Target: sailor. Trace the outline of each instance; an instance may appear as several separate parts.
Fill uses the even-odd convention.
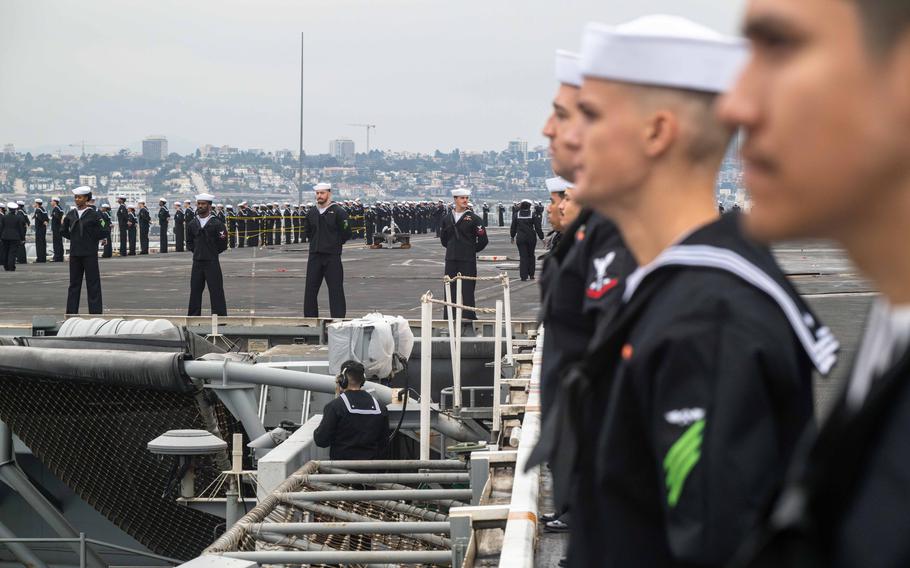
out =
[[[723,566],[730,560],[782,478],[802,432],[813,422],[812,366],[825,375],[836,360],[837,342],[796,293],[768,251],[744,239],[737,214],[718,218],[714,200],[716,176],[733,133],[712,114],[715,97],[732,83],[746,53],[744,44],[681,17],[647,16],[617,27],[589,23],[582,41],[581,68],[585,77],[578,103],[585,120],[577,124],[581,144],[575,196],[615,222],[640,266],[626,281],[620,314],[596,331],[583,364],[575,366],[561,385],[557,412],[561,419],[559,454],[576,468],[568,563],[574,566]],[[608,272],[599,284],[609,290]]]
[[[294,204],[291,210],[292,243],[297,244],[299,243],[300,229],[300,204]]]
[[[364,211],[365,235],[367,245],[372,246],[374,242],[374,238],[376,231],[376,218],[377,214],[374,206],[372,207],[366,207]]]
[[[62,236],[70,240],[69,281],[66,310],[66,314],[78,314],[83,280],[86,284],[88,308],[90,314],[102,314],[102,297],[101,282],[98,261],[98,245],[108,233],[109,229],[100,213],[88,206],[88,202],[92,198],[91,187],[81,186],[72,190],[76,207],[70,210],[64,218]]]
[[[558,244],[566,228],[561,215],[560,208],[560,204],[565,197],[565,191],[564,180],[558,177],[546,179],[547,190],[550,194],[550,201],[547,211],[547,215],[549,223],[550,231],[547,236],[546,241],[548,250],[554,250]]]
[[[45,263],[47,260],[47,254],[46,231],[50,220],[47,212],[44,208],[42,198],[35,199],[34,220],[34,227],[36,250],[36,263]]]
[[[26,237],[26,226],[18,213],[19,205],[14,201],[9,201],[6,206],[7,212],[0,217],[0,262],[3,266],[5,271],[16,271],[17,251],[25,241]]]
[[[332,201],[332,186],[328,183],[319,183],[314,186],[316,206],[310,208],[306,224],[310,243],[308,256],[304,305],[304,317],[318,317],[318,292],[324,278],[329,292],[330,315],[334,319],[344,318],[346,313],[346,303],[343,285],[344,277],[341,257],[343,244],[349,240],[351,233],[347,214],[340,205]]]
[[[498,217],[499,226],[502,227],[504,226],[504,222],[505,206],[500,202],[497,207]]]
[[[725,207],[723,203],[724,202],[718,201],[718,211],[720,215],[723,215],[725,212]]]
[[[810,238],[832,240],[848,252],[853,265],[860,267],[881,295],[874,300],[850,375],[816,436],[806,441],[779,497],[735,566],[754,568],[793,568],[811,566],[882,568],[908,565],[910,551],[906,528],[910,525],[910,455],[907,451],[910,414],[910,258],[906,253],[906,233],[910,218],[910,146],[910,124],[905,119],[910,102],[906,78],[909,72],[910,11],[906,2],[887,0],[856,2],[791,2],[787,0],[748,1],[744,28],[751,42],[752,56],[736,84],[718,105],[719,115],[730,128],[742,129],[746,182],[754,206],[744,222],[750,233],[765,242]]]
[[[184,252],[185,230],[185,216],[180,201],[175,201],[174,204],[175,209],[173,217],[174,221],[175,252]]]
[[[120,257],[125,258],[128,254],[128,231],[129,215],[125,195],[122,194],[117,196],[118,209],[116,214],[119,233],[120,247]]]
[[[167,207],[167,199],[163,197],[159,199],[159,207],[158,216],[160,235],[159,253],[168,253],[168,238],[167,233],[169,222],[171,215]]]
[[[192,201],[188,200],[184,200],[183,214],[184,212],[184,225],[186,228],[195,216],[195,213],[192,207]]]
[[[150,213],[146,205],[145,201],[139,201],[137,214],[139,230],[140,250],[139,254],[144,255],[149,255],[149,236],[151,224],[151,218]]]
[[[112,223],[111,206],[107,203],[103,203],[99,212],[105,227],[104,235],[102,239],[102,251],[101,258],[112,258],[113,254],[112,240],[111,239]]]
[[[289,202],[285,202],[283,211],[281,212],[283,219],[283,225],[285,241],[286,245],[292,243],[293,229],[293,225],[291,205]]]
[[[226,210],[225,219],[228,232],[228,236],[229,248],[236,248],[237,244],[237,216],[232,204],[226,204]]]
[[[464,188],[452,190],[454,209],[443,217],[440,232],[441,245],[446,248],[445,263],[445,275],[453,278],[458,275],[473,277],[477,277],[477,264],[476,255],[488,245],[488,235],[479,217],[468,209],[468,202],[471,192]],[[476,281],[469,279],[462,281],[462,305],[474,307]],[[476,320],[476,313],[472,310],[463,310],[463,319]],[[450,283],[453,302],[457,299],[455,282]]]
[[[248,211],[248,203],[245,201],[241,201],[238,206],[237,219],[237,239],[239,248],[244,248],[246,245],[246,234]]]
[[[25,209],[25,202],[22,200],[16,200],[17,208],[16,213],[23,221],[26,227],[26,232],[31,223],[30,219]],[[26,239],[24,238],[21,243],[21,244],[16,253],[17,260],[17,264],[27,264],[26,243]]]
[[[531,200],[524,199],[519,209],[513,216],[510,229],[511,242],[517,245],[520,259],[519,270],[521,281],[534,280],[536,259],[534,253],[538,237],[542,240],[544,236],[542,230],[540,217],[533,212]]]
[[[127,206],[127,225],[128,247],[128,256],[136,256],[136,251],[137,229],[138,220],[136,212],[136,205],[130,202]]]
[[[218,256],[228,248],[227,229],[222,221],[213,214],[211,209],[215,197],[210,194],[204,193],[196,196],[197,207],[193,219],[186,227],[187,248],[193,255],[190,296],[187,316],[201,316],[202,296],[203,290],[208,286],[212,314],[226,316],[227,312],[222,273]]]
[[[62,223],[64,215],[64,211],[60,205],[60,199],[56,197],[51,199],[51,224],[53,247],[53,255],[52,262],[63,262],[64,249],[63,244],[63,240],[61,234]]]
[[[317,446],[330,449],[330,460],[377,460],[386,458],[390,429],[388,409],[363,388],[365,381],[365,369],[361,363],[350,360],[342,364],[340,372],[336,378],[336,390],[337,398],[325,405],[321,422],[314,432],[314,440]]]

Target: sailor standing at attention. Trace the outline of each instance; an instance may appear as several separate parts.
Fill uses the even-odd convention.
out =
[[[100,214],[105,224],[105,233],[102,242],[103,247],[102,250],[101,258],[111,258],[113,253],[111,237],[112,224],[111,207],[109,203],[104,203],[101,205]]]
[[[136,247],[137,227],[138,221],[135,204],[131,203],[127,205],[128,212],[127,217],[127,222],[128,240],[129,244],[128,253],[129,256],[136,256]]]
[[[535,275],[535,268],[536,260],[534,254],[538,238],[544,239],[541,224],[541,217],[535,214],[530,200],[525,199],[521,203],[519,208],[513,215],[510,231],[512,242],[517,244],[520,260],[519,270],[521,281],[533,280]]]
[[[64,212],[60,204],[60,199],[55,197],[51,201],[52,208],[51,211],[51,224],[53,248],[53,255],[52,262],[63,262],[64,249],[63,244],[63,240],[61,234],[62,223],[64,216]]]
[[[139,229],[140,255],[149,255],[149,236],[151,224],[151,215],[146,205],[145,201],[139,201],[138,218]]]
[[[36,263],[45,263],[47,259],[47,249],[46,236],[47,226],[49,222],[49,217],[47,212],[43,206],[43,199],[35,199],[34,222],[34,228],[36,248]]]
[[[588,24],[583,38],[580,64],[584,80],[578,97],[580,152],[573,196],[615,222],[639,266],[626,280],[621,308],[613,320],[598,325],[583,363],[574,367],[560,384],[557,432],[569,437],[556,446],[561,458],[576,465],[568,563],[573,566],[726,566],[783,480],[800,438],[813,421],[812,372],[828,373],[836,361],[837,341],[803,301],[767,249],[750,242],[742,233],[740,215],[717,216],[714,183],[734,131],[719,122],[713,108],[716,97],[731,85],[747,54],[745,43],[678,16],[653,15],[618,26]]]
[[[13,201],[7,202],[7,211],[0,219],[0,262],[6,271],[15,271],[16,267],[17,251],[26,237],[26,227],[18,213],[18,204]]]
[[[123,258],[127,256],[128,231],[129,215],[126,203],[126,197],[123,195],[118,195],[117,200],[119,206],[116,214],[119,233],[120,245],[120,257]]]
[[[179,201],[175,201],[174,204],[175,209],[174,218],[175,252],[184,252],[185,230],[185,217]]]
[[[346,303],[343,285],[344,276],[341,258],[343,244],[352,236],[347,213],[340,205],[332,201],[332,188],[330,183],[319,183],[314,186],[316,205],[309,210],[306,224],[309,246],[304,304],[304,317],[318,317],[318,292],[324,278],[328,288],[331,318],[344,318],[346,313]]]
[[[167,200],[164,198],[159,198],[159,208],[158,215],[160,234],[160,238],[159,253],[168,253],[168,242],[167,231],[170,218],[170,213],[167,207]]]
[[[451,277],[459,275],[473,277],[477,277],[477,266],[476,255],[488,245],[488,236],[480,218],[467,208],[471,191],[461,188],[452,191],[454,208],[443,216],[440,232],[441,245],[446,248],[445,263],[445,275]],[[474,307],[476,280],[463,280],[462,285],[462,304]],[[477,320],[476,313],[472,310],[463,310],[463,317],[468,320]],[[452,300],[456,301],[456,282],[451,283]]]
[[[191,290],[187,316],[201,316],[202,292],[208,286],[212,313],[221,316],[226,316],[227,312],[222,273],[218,256],[226,250],[228,245],[227,230],[224,224],[211,210],[214,196],[204,193],[196,196],[197,207],[193,220],[188,223],[186,229],[186,241],[188,250],[193,253],[193,260],[191,276]]]
[[[66,311],[67,314],[78,314],[83,278],[86,284],[89,314],[102,314],[102,295],[100,274],[98,264],[98,245],[108,233],[107,225],[100,213],[88,206],[88,202],[92,198],[91,187],[81,186],[72,190],[76,207],[69,211],[63,221],[62,236],[70,240],[69,283]]]

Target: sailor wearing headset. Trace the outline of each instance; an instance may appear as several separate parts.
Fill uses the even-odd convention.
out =
[[[361,460],[382,459],[386,457],[389,428],[389,417],[387,407],[379,402],[369,392],[362,390],[365,380],[364,365],[350,360],[344,363],[336,380],[337,384],[336,391],[339,396],[325,406],[321,423],[314,433],[315,443],[320,447],[329,447],[331,460]]]

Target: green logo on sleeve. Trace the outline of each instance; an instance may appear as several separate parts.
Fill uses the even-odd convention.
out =
[[[688,476],[700,459],[705,419],[694,422],[671,447],[667,453],[663,463],[666,476],[665,483],[668,492],[667,501],[671,508],[676,506],[681,495],[683,487]]]

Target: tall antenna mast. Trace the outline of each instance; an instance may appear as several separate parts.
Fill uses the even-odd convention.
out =
[[[298,203],[303,203],[303,191],[302,187],[303,181],[303,114],[304,110],[303,95],[304,79],[303,72],[304,50],[304,34],[301,32],[300,85],[300,122],[299,143],[298,166],[299,171],[298,184]]]

